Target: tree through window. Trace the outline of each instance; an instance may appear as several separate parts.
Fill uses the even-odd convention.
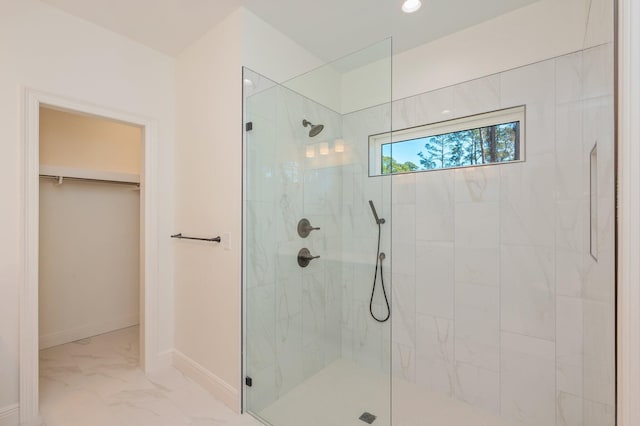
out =
[[[388,134],[370,136],[370,148],[379,149],[379,153],[375,153],[372,158],[381,158],[375,166],[376,175],[382,175],[481,165],[522,160],[521,151],[521,136],[524,125],[524,106],[505,110],[402,130]],[[371,138],[377,139],[379,143],[371,145]],[[482,124],[476,127],[470,127],[475,124]]]

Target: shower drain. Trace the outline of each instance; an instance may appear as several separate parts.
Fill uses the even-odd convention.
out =
[[[371,424],[375,421],[377,417],[374,415],[368,412],[364,412],[358,419],[366,423]]]

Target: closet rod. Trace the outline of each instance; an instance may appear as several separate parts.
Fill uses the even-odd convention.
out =
[[[110,180],[98,179],[88,178],[70,177],[50,175],[38,175],[42,178],[48,178],[58,180],[62,179],[63,180],[83,181],[88,182],[108,183],[112,184],[127,185],[134,185],[138,187],[141,185],[137,182],[120,181]]]

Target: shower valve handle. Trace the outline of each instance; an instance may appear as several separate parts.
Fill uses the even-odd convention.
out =
[[[314,227],[311,225],[309,220],[305,218],[304,218],[299,221],[299,222],[297,226],[297,230],[298,234],[301,238],[305,238],[309,236],[310,232],[314,230],[320,230],[320,227]]]
[[[299,252],[297,258],[298,265],[303,268],[308,266],[311,261],[311,260],[316,259],[321,257],[319,256],[313,256],[307,248],[302,248]]]

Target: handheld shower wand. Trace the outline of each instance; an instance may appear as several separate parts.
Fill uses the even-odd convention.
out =
[[[383,272],[382,267],[382,263],[386,256],[380,251],[381,235],[381,225],[385,223],[385,219],[378,217],[373,201],[369,199],[369,204],[378,228],[378,234],[377,249],[375,269],[374,277],[370,302],[370,313],[374,320],[378,322],[383,323],[389,319],[391,314],[389,301],[384,284]],[[378,268],[380,271],[380,280],[387,310],[387,314],[383,319],[376,317],[373,311],[373,302],[378,274]]]
[[[385,223],[385,219],[380,219],[377,214],[377,212],[374,205],[372,200],[369,200],[369,204],[376,222],[376,224],[380,225]]]

